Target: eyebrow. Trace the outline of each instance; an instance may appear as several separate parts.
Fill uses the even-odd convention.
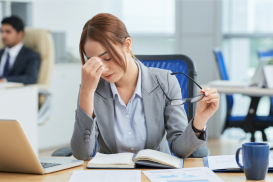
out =
[[[105,52],[99,55],[98,57],[100,57],[108,53],[107,52],[106,50]],[[87,57],[87,59],[90,59],[92,57]]]

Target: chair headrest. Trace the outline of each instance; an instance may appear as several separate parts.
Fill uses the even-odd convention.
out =
[[[25,34],[22,42],[24,43],[24,47],[25,46],[32,50],[38,52],[41,57],[41,59],[43,59],[47,57],[48,55],[49,50],[48,50],[50,46],[52,46],[50,42],[48,37],[50,33],[50,31],[45,29],[39,29],[26,27],[24,30]],[[0,40],[0,49],[4,48],[4,46],[2,42],[2,40]]]

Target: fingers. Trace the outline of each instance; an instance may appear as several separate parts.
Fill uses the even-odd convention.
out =
[[[83,66],[82,69],[89,73],[93,72],[96,73],[98,69],[99,68],[103,66],[103,64],[100,58],[96,57],[94,57],[90,58]]]
[[[92,71],[93,72],[97,72],[100,67],[103,67],[103,63],[100,61],[101,62],[97,62],[94,66],[93,64]]]
[[[97,68],[98,63],[100,66],[102,63],[101,59],[97,57],[93,57],[89,59],[91,60],[87,61],[90,62],[89,68],[90,67],[93,69]]]
[[[204,98],[207,103],[216,102],[218,102],[220,98],[220,96],[216,89],[214,88],[211,88],[207,87],[203,88],[203,89],[199,91],[201,95],[202,94],[203,94],[204,92],[205,96]]]
[[[100,67],[97,71],[96,73],[100,76],[101,76],[104,70],[104,67]]]
[[[220,97],[219,94],[220,93],[215,93],[211,94],[207,96],[205,96],[205,100],[208,101],[218,101]]]
[[[206,100],[206,103],[215,103],[219,102],[219,98],[215,98],[215,99]]]
[[[205,93],[205,96],[209,96],[210,94],[217,93],[217,90],[214,88],[210,89],[212,88],[206,87],[199,91],[201,94]]]

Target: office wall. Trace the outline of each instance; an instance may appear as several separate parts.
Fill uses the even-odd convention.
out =
[[[72,52],[75,56],[79,55],[78,51],[78,47],[82,29],[87,20],[91,19],[95,15],[104,11],[104,1],[94,0],[87,1],[87,0],[68,1],[66,0],[48,0],[46,1],[33,1],[33,27],[41,28],[45,28],[55,32],[66,32],[67,44],[67,49]]]
[[[219,75],[213,55],[212,50],[215,47],[222,45],[222,30],[221,32],[222,20],[221,16],[222,12],[221,5],[221,0],[196,0],[192,1],[188,0],[176,0],[176,53],[183,54],[187,55],[193,59],[196,65],[197,69],[197,82],[201,84],[201,85],[213,80],[219,79]],[[208,121],[208,134],[209,138],[219,138],[223,120],[218,112]],[[224,103],[221,101],[221,105]],[[223,110],[223,107],[219,108]]]
[[[55,64],[51,81],[50,91],[52,95],[52,101],[51,105],[52,111],[50,118],[45,124],[39,127],[39,149],[42,150],[61,146],[69,144],[72,135],[75,118],[75,112],[81,75],[81,62],[76,63],[61,64]],[[38,28],[44,28],[54,32],[65,32],[66,36],[66,45],[63,45],[77,57],[79,57],[78,48],[79,41],[82,29],[86,21],[98,13],[103,12],[103,2],[95,0],[89,1],[83,1],[79,0],[75,1],[51,0],[46,1],[32,1],[33,12],[32,23],[33,27]]]
[[[209,82],[207,81],[215,80],[218,76],[218,72],[212,52],[212,48],[217,46],[221,46],[221,39],[222,35],[221,28],[222,21],[221,20],[221,0],[205,0],[207,1],[199,0],[190,1],[188,0],[177,0],[176,3],[176,52],[179,53],[185,54],[192,58],[196,64],[198,73],[197,81],[202,84]]]
[[[58,147],[69,144],[71,139],[74,126],[75,118],[75,112],[77,105],[77,100],[81,78],[81,63],[67,63],[65,64],[56,64],[53,71],[52,79],[50,87],[50,91],[52,95],[51,110],[52,111],[50,117],[47,122],[43,125],[39,126],[38,134],[39,136],[39,148],[40,150]]]

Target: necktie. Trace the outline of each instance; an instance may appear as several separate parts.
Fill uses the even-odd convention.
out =
[[[4,69],[2,77],[5,77],[9,75],[9,71],[10,59],[9,52],[7,55],[6,61],[4,67]]]

